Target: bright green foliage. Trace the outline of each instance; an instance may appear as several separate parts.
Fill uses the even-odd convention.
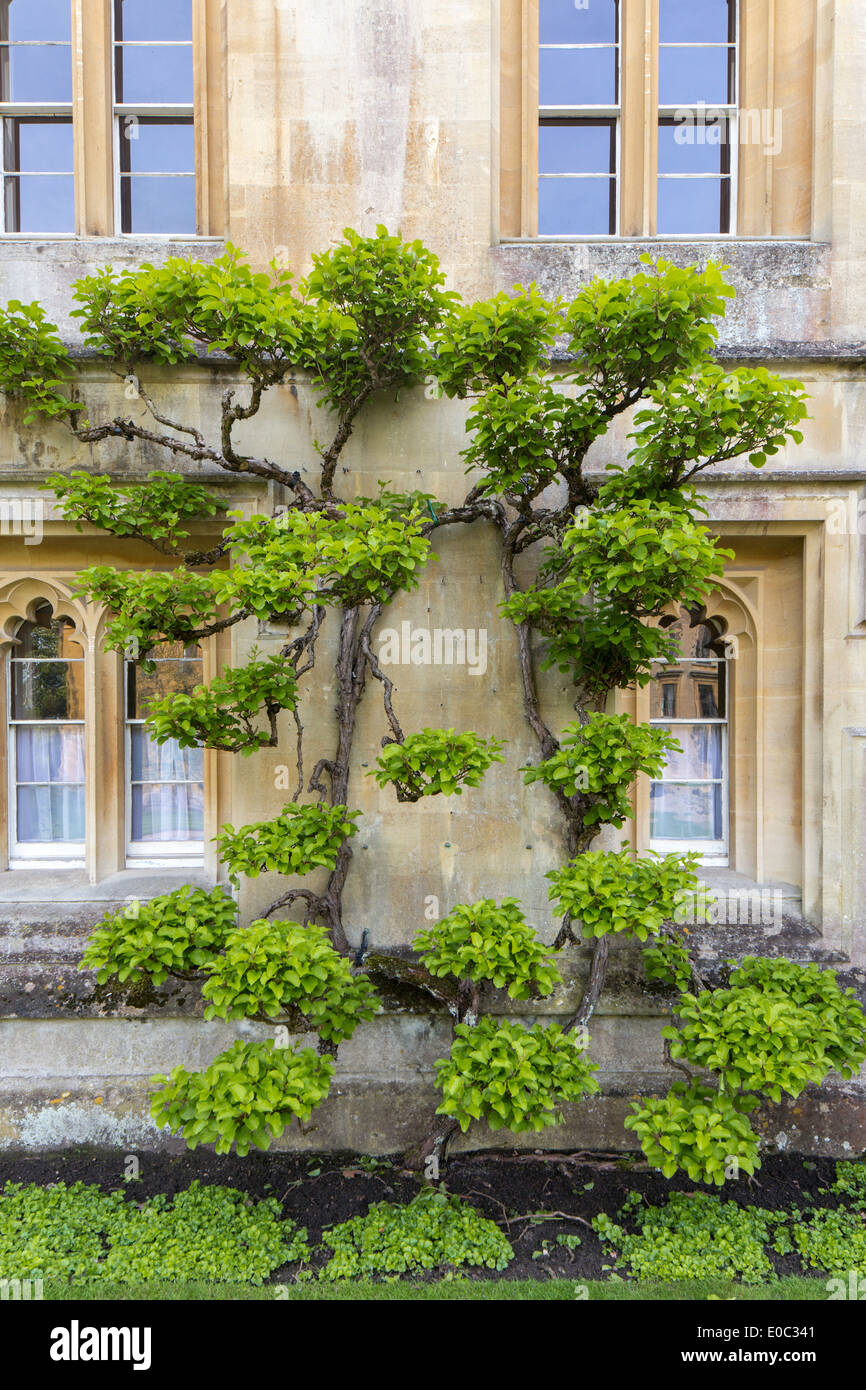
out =
[[[470,905],[458,905],[434,926],[418,935],[413,943],[428,971],[436,977],[453,976],[478,982],[489,979],[497,988],[506,988],[512,999],[527,999],[531,993],[546,997],[561,980],[560,973],[548,956],[547,951],[525,919],[516,899],[506,896],[499,905],[492,899],[485,899]]]
[[[852,1205],[859,1210],[866,1210],[866,1162],[862,1161],[857,1162],[839,1161],[836,1165],[836,1180],[829,1191],[854,1199]]]
[[[585,724],[565,725],[558,752],[537,765],[524,768],[524,782],[528,784],[539,781],[568,797],[580,794],[591,801],[583,815],[584,825],[612,823],[619,828],[633,812],[629,799],[629,788],[639,772],[658,778],[665,764],[667,752],[680,750],[680,743],[663,729],[634,724],[628,716],[592,713]]]
[[[774,1281],[776,1275],[765,1248],[775,1227],[786,1220],[787,1215],[754,1207],[741,1207],[710,1194],[673,1192],[664,1205],[634,1208],[628,1203],[619,1216],[638,1228],[630,1232],[603,1213],[591,1222],[609,1254],[635,1278],[654,1281],[703,1279],[721,1276],[752,1284]]]
[[[515,378],[541,367],[556,335],[558,306],[544,299],[533,284],[526,288],[515,284],[515,293],[501,292],[489,299],[469,304],[454,304],[434,336],[436,378],[447,395],[464,397],[471,392],[479,392],[510,377]]]
[[[546,653],[541,662],[542,670],[555,666],[594,699],[602,699],[611,682],[622,689],[634,683],[645,685],[650,679],[652,662],[669,658],[671,651],[671,636],[661,628],[644,623],[629,612],[609,603],[589,606],[581,585],[569,579],[549,586],[537,586],[515,594],[501,605],[501,613],[516,624],[527,622],[544,635]]]
[[[425,728],[422,732],[409,735],[400,743],[390,743],[385,746],[374,768],[367,775],[374,776],[381,788],[389,784],[396,787],[398,802],[415,802],[423,796],[461,794],[464,786],[477,787],[487,769],[495,762],[504,762],[501,752],[503,742],[494,738],[485,739],[471,731],[457,734],[454,730]]]
[[[552,543],[536,583],[503,605],[507,617],[542,633],[546,663],[571,677],[584,705],[601,707],[611,689],[648,681],[652,661],[670,655],[672,636],[649,623],[670,605],[700,603],[729,555],[694,517],[703,510],[689,479],[710,464],[746,454],[757,467],[798,434],[805,411],[803,388],[759,368],[726,373],[708,359],[730,290],[718,266],[678,268],[663,259],[626,281],[592,281],[567,305],[547,302],[533,285],[467,307],[449,292],[435,255],[378,227],[372,237],[348,230],[297,286],[279,264],[261,274],[232,246],[212,263],[181,259],[83,278],[74,291],[86,343],[130,373],[140,358],[169,366],[208,350],[230,355],[249,390],[223,396],[219,452],[194,428],[168,425],[137,382],[135,415],[184,436],[193,456],[275,477],[296,491],[277,517],[230,515],[216,545],[186,553],[192,520],[214,518],[224,505],[204,487],[169,473],[154,472],[143,488],[77,472],[48,479],[70,520],[150,542],[179,569],[128,573],[97,565],[80,576],[80,594],[110,610],[106,644],[144,661],[160,642],[191,644],[245,618],[307,628],[278,656],[252,660],[190,693],[153,701],[147,722],[157,741],[250,753],[274,742],[279,711],[297,709],[297,669],[310,670],[326,605],[369,609],[417,587],[434,525],[514,505],[506,548],[508,589],[517,582],[509,563],[545,537]],[[236,932],[233,902],[166,904],[107,919],[87,950],[102,979],[205,970],[210,1017],[286,1016],[335,1044],[373,1011],[370,989],[331,948],[322,929],[264,920]],[[863,1017],[850,993],[823,979],[775,975],[747,962],[729,992],[683,997],[683,1028],[672,1041],[719,1068],[724,1095],[693,1091],[671,1120],[675,1091],[665,1100],[670,1147],[658,1141],[662,1161],[710,1173],[714,1154],[700,1108],[716,1105],[712,1144],[728,1129],[748,1161],[755,1136],[736,1131],[726,1088],[762,1079],[769,1094],[866,1058]],[[482,479],[464,510],[437,515],[434,496],[420,492],[344,500],[333,491],[339,455],[366,400],[376,392],[406,388],[431,376],[452,397],[484,392],[469,413],[467,463]],[[444,1113],[522,1131],[555,1123],[558,1105],[597,1089],[591,1064],[559,1029],[484,1022],[458,1026],[451,1057],[438,1065]],[[304,1119],[327,1093],[333,1063],[313,1053],[238,1043],[200,1074],[177,1069],[152,1102],[160,1123],[198,1143],[265,1147],[293,1115]],[[551,874],[550,897],[590,938],[625,931],[651,944],[647,975],[685,985],[692,976],[683,944],[662,930],[696,882],[695,856],[635,859],[623,854],[588,853]],[[570,800],[572,831],[625,822],[635,775],[657,776],[676,741],[662,730],[635,729],[626,718],[599,714],[567,727],[556,753],[523,772]],[[515,999],[549,991],[560,978],[512,898],[460,906],[417,940],[434,973],[506,987]],[[257,414],[264,392],[299,372],[310,373],[318,401],[339,416],[330,448],[323,448],[319,500],[283,469],[235,454],[232,426]],[[290,875],[335,868],[358,813],[326,803],[290,806],[271,821],[223,829],[216,840],[233,882],[269,871]],[[405,803],[477,786],[504,746],[496,737],[428,728],[384,747],[371,774]],[[69,359],[39,307],[12,302],[0,315],[0,389],[24,399],[28,420],[79,409],[65,393]],[[642,398],[627,468],[611,467],[601,488],[581,471],[591,444]],[[351,638],[352,696],[376,670],[365,615],[343,630],[341,654]],[[531,502],[551,483],[564,483],[569,501],[534,510]],[[571,361],[559,378],[548,376],[550,348],[564,337]],[[120,418],[106,432],[131,439],[142,426]]]
[[[866,1058],[866,1017],[853,988],[840,988],[833,971],[814,964],[802,965],[780,958],[745,957],[731,974],[730,983],[735,988],[751,987],[771,996],[782,996],[811,1018],[814,1033],[820,1038],[829,1064],[846,1078],[851,1077]]]
[[[234,562],[231,568],[217,572],[213,577],[219,601],[224,604],[242,608],[264,621],[272,617],[297,619],[314,598],[320,581],[316,540],[317,519],[309,514],[291,508],[273,519],[258,515],[247,518],[236,512],[230,513],[230,524],[222,534]]]
[[[305,1230],[283,1216],[280,1204],[274,1197],[255,1202],[246,1193],[225,1186],[205,1185],[193,1180],[189,1188],[176,1194],[170,1201],[160,1194],[149,1201],[116,1235],[100,1272],[104,1278],[125,1281],[200,1279],[224,1283],[238,1280],[260,1285],[270,1273],[284,1263],[309,1260],[310,1251]]]
[[[236,1189],[212,1185],[202,1186],[197,1180],[170,1200],[161,1194],[138,1203],[126,1200],[120,1191],[104,1193],[95,1185],[57,1183],[49,1187],[8,1183],[0,1193],[0,1264],[5,1278],[135,1281],[193,1279],[260,1284],[272,1271],[288,1261],[307,1261],[310,1253],[305,1230],[282,1218],[280,1204],[272,1198],[257,1202]]]
[[[68,416],[85,408],[67,394],[66,380],[73,372],[69,356],[58,335],[56,326],[47,321],[42,307],[36,302],[26,305],[12,298],[0,312],[0,388],[6,395],[21,400],[25,406],[24,423],[28,425],[40,417]]]
[[[227,865],[231,882],[238,883],[241,874],[254,878],[263,872],[271,871],[286,875],[303,875],[319,867],[333,870],[341,846],[348,837],[357,833],[356,819],[361,813],[357,811],[349,812],[345,805],[330,805],[325,803],[301,804],[292,803],[272,820],[248,824],[236,830],[229,824],[223,826],[217,840],[220,860]]]
[[[240,563],[213,576],[220,601],[242,607],[263,619],[273,614],[294,614],[311,602],[351,605],[389,600],[395,590],[412,591],[417,585],[421,570],[430,556],[430,541],[420,530],[426,517],[419,499],[395,509],[393,496],[375,503],[341,504],[340,516],[289,509],[272,520],[264,517],[236,518],[224,534]]]
[[[6,1278],[50,1278],[76,1280],[99,1277],[104,1253],[103,1234],[123,1232],[128,1218],[127,1205],[121,1192],[104,1193],[95,1185],[56,1183],[49,1187],[7,1182],[0,1193],[0,1265]]]
[[[635,500],[628,508],[607,508],[595,510],[565,531],[559,552],[549,553],[545,569],[549,574],[566,565],[569,576],[581,582],[585,592],[591,589],[600,603],[611,602],[641,616],[653,615],[674,598],[685,604],[702,600],[712,579],[721,572],[722,561],[733,558],[733,552],[722,549],[706,527],[696,522],[676,498],[661,503],[648,499]]]
[[[657,480],[667,486],[677,486],[687,466],[698,462],[701,469],[748,453],[750,462],[758,468],[790,440],[799,444],[804,436],[794,427],[806,417],[806,394],[801,384],[770,373],[764,368],[741,368],[729,374],[714,363],[703,363],[700,369],[687,376],[658,386],[646,395],[651,408],[639,411],[634,417],[636,446],[630,455],[645,478]]]
[[[819,1010],[798,1004],[781,992],[769,994],[753,986],[741,985],[735,988],[682,995],[676,1011],[681,1023],[662,1031],[671,1042],[671,1056],[719,1073],[726,1089],[762,1092],[778,1103],[783,1091],[796,1098],[811,1081],[819,1084],[834,1066],[826,1052],[827,1039],[838,1044],[839,1037],[831,1022],[824,1021]]]
[[[98,983],[103,984],[115,976],[121,983],[147,975],[156,986],[163,983],[169,973],[188,973],[199,969],[222,949],[229,935],[236,927],[236,902],[221,887],[209,891],[186,886],[144,902],[133,901],[125,909],[107,914],[88,939],[79,969],[96,970]]]
[[[577,380],[593,386],[607,410],[621,409],[623,400],[635,399],[659,381],[682,374],[697,365],[714,347],[718,330],[712,318],[725,315],[725,300],[734,297],[734,290],[722,280],[721,267],[711,261],[703,270],[694,266],[681,268],[660,257],[654,266],[650,254],[640,257],[649,270],[625,279],[610,281],[597,278],[582,289],[568,307],[564,318],[568,349],[577,356],[578,365],[570,374]]]
[[[479,487],[484,494],[517,494],[526,499],[533,498],[560,475],[567,477],[577,471],[592,440],[604,433],[608,422],[600,415],[596,400],[587,393],[571,399],[549,379],[532,377],[518,380],[506,376],[499,388],[487,392],[472,409],[466,426],[473,431],[472,442],[464,452],[468,471],[478,468],[485,472]]]
[[[165,471],[154,471],[140,484],[118,485],[105,475],[95,475],[76,468],[69,473],[49,475],[41,486],[42,490],[51,490],[61,503],[64,517],[75,521],[80,532],[86,522],[114,535],[146,538],[161,545],[169,552],[175,552],[190,533],[182,524],[194,518],[210,517],[225,510],[226,503],[207,488]]]
[[[671,937],[661,937],[651,946],[645,947],[642,953],[644,969],[648,979],[656,979],[673,986],[679,991],[686,991],[692,979],[691,959],[687,949],[680,941]]]
[[[751,1174],[760,1167],[759,1142],[745,1114],[757,1105],[755,1098],[731,1096],[696,1082],[689,1084],[676,1082],[664,1097],[643,1099],[632,1103],[632,1113],[624,1121],[625,1127],[634,1131],[649,1162],[669,1179],[680,1168],[694,1181],[712,1182],[719,1186],[734,1172]]]
[[[751,1174],[758,1165],[758,1140],[744,1116],[759,1103],[754,1092],[780,1102],[784,1091],[796,1098],[810,1082],[820,1084],[834,1066],[849,1077],[866,1057],[866,1018],[853,990],[841,991],[833,972],[814,965],[802,966],[783,959],[746,958],[731,974],[731,988],[682,993],[676,1009],[677,1026],[663,1029],[673,1059],[719,1075],[719,1091],[695,1082],[689,1088],[678,1082],[664,1099],[639,1101],[624,1124],[635,1131],[650,1162],[669,1177],[680,1167],[693,1178],[722,1184],[729,1159],[736,1158],[740,1169]],[[648,975],[681,985],[688,982],[688,956],[678,942],[668,940],[645,954]]]
[[[313,268],[301,288],[309,302],[339,312],[341,332],[334,332],[318,347],[311,365],[320,398],[335,410],[344,410],[363,389],[408,386],[429,374],[432,360],[427,338],[457,298],[441,289],[445,281],[438,259],[419,240],[407,244],[378,225],[375,236],[365,237],[350,229],[344,231],[344,242],[313,258]]]
[[[560,545],[547,549],[541,583],[512,596],[501,605],[502,613],[516,623],[530,621],[547,637],[546,666],[555,665],[593,696],[603,695],[612,687],[648,681],[651,662],[670,655],[670,637],[644,620],[660,613],[669,602],[700,602],[732,553],[721,548],[706,527],[698,524],[676,494],[662,501],[644,498],[576,514],[575,524],[565,531]]]
[[[370,503],[365,505],[343,504],[341,517],[337,522],[323,514],[315,514],[315,538],[319,562],[324,576],[319,598],[348,606],[369,602],[388,602],[398,589],[408,593],[417,587],[421,571],[430,556],[430,541],[421,533],[422,509],[417,505],[409,512],[395,513],[393,508]]]
[[[78,281],[73,295],[80,307],[72,313],[79,318],[88,348],[131,366],[141,359],[170,365],[187,359],[200,349],[229,352],[253,380],[269,383],[281,380],[290,369],[308,362],[328,328],[328,317],[306,306],[291,293],[289,271],[272,264],[271,273],[253,273],[241,252],[229,244],[225,253],[211,263],[171,257],[158,267],[146,263],[136,269],[116,272],[110,267]]]
[[[597,1069],[573,1037],[555,1024],[525,1028],[519,1023],[483,1017],[476,1025],[456,1024],[450,1056],[435,1063],[437,1085],[444,1097],[436,1112],[454,1117],[466,1133],[472,1120],[486,1119],[491,1129],[507,1128],[513,1132],[538,1131],[561,1122],[560,1104],[574,1102],[600,1089],[592,1073]]]
[[[257,651],[252,648],[248,664],[238,668],[223,668],[222,675],[209,683],[196,686],[191,694],[175,694],[151,701],[147,713],[147,725],[153,739],[158,745],[174,739],[181,748],[200,746],[237,752],[246,757],[271,742],[271,733],[256,727],[262,710],[269,715],[283,709],[294,709],[297,702],[297,681],[294,670],[285,658],[276,655],[257,660]]]
[[[804,1266],[844,1279],[846,1283],[852,1270],[862,1280],[866,1275],[866,1215],[863,1210],[842,1208],[837,1210],[821,1209],[797,1213],[789,1228],[780,1231],[774,1246],[778,1253],[786,1254],[796,1250]]]
[[[107,566],[94,566],[76,575],[77,592],[91,601],[104,603],[113,615],[106,627],[103,643],[107,650],[132,651],[144,656],[155,644],[176,641],[186,646],[196,641],[200,633],[216,617],[215,574],[205,575],[182,569],[171,571],[119,571]]]
[[[319,1056],[312,1048],[295,1049],[277,1046],[271,1041],[251,1043],[237,1042],[221,1053],[203,1072],[188,1072],[183,1066],[174,1067],[169,1076],[155,1075],[151,1082],[161,1084],[150,1096],[150,1112],[158,1126],[183,1135],[190,1150],[204,1143],[214,1143],[216,1153],[228,1153],[234,1143],[239,1157],[248,1153],[251,1145],[267,1150],[273,1136],[278,1139],[294,1118],[304,1123],[328,1095],[335,1065],[329,1056]]]
[[[697,853],[636,858],[626,847],[618,852],[588,851],[546,875],[553,882],[548,894],[559,910],[580,923],[585,937],[601,937],[609,932],[629,932],[643,942],[660,932],[663,923],[672,919],[683,894],[694,892],[698,882],[695,869],[700,857]]]
[[[381,1202],[373,1204],[367,1213],[326,1229],[322,1243],[334,1252],[319,1277],[326,1280],[361,1278],[371,1275],[396,1275],[446,1267],[478,1266],[498,1270],[504,1269],[513,1257],[512,1247],[498,1226],[457,1195],[449,1195],[444,1190],[424,1189],[408,1204]]]
[[[325,1040],[337,1043],[351,1036],[360,1021],[374,1017],[378,1006],[372,986],[366,977],[353,978],[349,961],[335,951],[323,926],[312,924],[305,928],[296,922],[261,919],[228,934],[222,954],[211,959],[205,966],[207,978],[201,993],[209,1002],[204,1017],[230,1019],[264,1016],[273,1020],[287,1014],[295,1031],[315,1031]]]

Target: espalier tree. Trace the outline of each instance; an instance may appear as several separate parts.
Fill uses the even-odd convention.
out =
[[[681,992],[666,1042],[670,1060],[688,1076],[664,1097],[637,1102],[629,1123],[654,1165],[720,1181],[732,1161],[748,1172],[757,1164],[757,1140],[746,1115],[759,1097],[795,1094],[836,1066],[844,1075],[866,1055],[863,1012],[830,972],[756,959],[742,963],[723,990],[706,987],[676,926],[677,907],[697,886],[695,858],[590,849],[601,827],[624,825],[636,774],[658,775],[674,740],[606,710],[614,690],[649,681],[652,662],[669,654],[669,638],[655,620],[674,604],[699,605],[728,557],[704,524],[694,482],[705,469],[745,454],[756,468],[798,434],[806,403],[802,386],[756,367],[724,372],[710,357],[730,290],[714,264],[701,272],[659,261],[627,280],[591,282],[569,303],[546,301],[533,286],[469,305],[447,291],[435,256],[380,229],[370,238],[349,231],[298,284],[280,264],[256,274],[233,247],[211,265],[182,259],[79,279],[73,292],[88,348],[106,359],[144,408],[103,421],[90,417],[67,354],[39,305],[11,302],[0,314],[0,384],[29,420],[57,419],[85,444],[124,440],[175,466],[128,483],[80,470],[46,479],[69,519],[148,544],[160,560],[151,570],[93,566],[78,577],[80,593],[109,610],[105,645],[145,661],[160,643],[195,644],[250,618],[287,626],[286,643],[192,690],[152,701],[146,722],[154,740],[248,754],[279,743],[281,721],[293,720],[298,773],[293,797],[274,819],[220,830],[217,847],[229,881],[274,871],[289,881],[260,919],[240,928],[232,894],[186,887],[105,919],[89,940],[84,961],[102,983],[199,979],[208,1018],[261,1020],[277,1029],[267,1041],[237,1041],[203,1070],[158,1077],[151,1108],[157,1121],[195,1144],[264,1148],[294,1120],[304,1123],[328,1094],[339,1044],[379,1008],[374,981],[395,978],[427,991],[453,1018],[452,1051],[436,1065],[442,1104],[411,1160],[431,1173],[455,1130],[484,1119],[494,1130],[539,1131],[561,1119],[561,1107],[597,1090],[586,1031],[604,983],[610,936],[618,933],[642,944],[648,974]],[[357,712],[367,686],[381,689],[386,730],[373,776],[403,803],[470,792],[503,756],[502,742],[463,730],[401,727],[392,683],[373,652],[373,629],[392,599],[416,588],[436,531],[486,520],[499,533],[504,616],[514,625],[515,678],[538,751],[523,780],[547,787],[561,814],[565,854],[548,892],[562,923],[552,947],[542,945],[514,897],[459,904],[415,939],[412,957],[376,949],[354,961],[343,924],[342,900],[359,812],[348,805]],[[366,402],[425,382],[432,393],[468,399],[466,461],[474,479],[461,506],[381,486],[377,497],[343,496],[337,482],[341,453]],[[243,450],[237,427],[257,416],[268,391],[299,376],[310,382],[330,438],[309,445],[318,478]],[[150,392],[148,371],[214,352],[229,356],[245,386],[226,390],[213,422],[173,419]],[[517,1001],[546,997],[561,980],[555,957],[581,940],[593,949],[587,984],[572,1019],[530,1027],[480,1011],[493,985]],[[336,628],[334,744],[310,753],[298,711],[301,689],[321,676],[324,629]],[[273,514],[242,515],[191,474],[200,464],[276,486]],[[573,683],[575,719],[556,734],[544,717],[534,667],[537,636],[544,657]],[[630,452],[600,478],[585,467],[591,444],[633,407]],[[518,561],[533,546],[542,556],[528,587],[517,580]],[[204,549],[191,542],[191,522],[213,536]],[[566,367],[550,371],[554,342]],[[297,882],[318,870],[317,888]]]

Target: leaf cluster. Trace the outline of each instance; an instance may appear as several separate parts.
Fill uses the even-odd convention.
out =
[[[499,905],[492,899],[485,899],[470,905],[459,905],[432,927],[416,936],[413,945],[420,954],[427,970],[436,977],[452,976],[477,982],[490,981],[498,988],[506,988],[511,999],[525,999],[533,995],[546,997],[561,980],[560,973],[524,916],[516,899],[506,896]]]

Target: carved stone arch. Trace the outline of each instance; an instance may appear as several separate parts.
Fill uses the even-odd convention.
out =
[[[86,650],[93,651],[101,615],[97,608],[76,598],[69,583],[59,578],[46,576],[32,577],[17,576],[13,578],[0,579],[0,650],[8,650],[17,644],[16,632],[22,621],[34,621],[37,607],[46,602],[50,604],[55,616],[69,619],[73,624],[77,638]]]
[[[726,579],[718,582],[716,588],[703,604],[686,606],[672,603],[667,606],[660,618],[660,625],[666,626],[687,613],[693,625],[707,623],[718,631],[726,655],[729,659],[737,657],[739,646],[744,643],[753,649],[757,647],[759,620],[754,604],[738,585]]]
[[[718,654],[727,660],[729,711],[729,821],[730,867],[761,882],[764,871],[763,762],[761,755],[764,722],[762,666],[761,577],[743,574],[741,581],[726,575],[700,605],[669,604],[658,619],[660,625],[668,626],[686,617],[691,625],[707,624],[719,634]],[[643,852],[649,847],[649,790],[644,778],[639,780],[636,803],[636,846]],[[637,691],[634,715],[641,724],[649,719],[649,695],[646,689]]]

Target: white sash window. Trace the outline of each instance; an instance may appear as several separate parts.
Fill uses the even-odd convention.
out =
[[[198,646],[186,647],[179,643],[165,643],[151,652],[152,671],[133,661],[126,662],[127,736],[127,855],[139,862],[183,859],[200,864],[204,847],[204,753],[201,747],[181,749],[175,739],[160,745],[151,740],[144,721],[151,700],[176,693],[188,693],[202,681],[202,657]]]
[[[66,618],[55,619],[50,603],[39,604],[33,620],[21,623],[9,658],[8,685],[10,863],[14,865],[49,860],[65,860],[71,866],[83,863],[85,848],[85,667],[83,647],[74,638],[74,625]]]
[[[729,701],[728,664],[720,637],[709,622],[690,625],[687,617],[672,625],[672,629],[680,638],[682,659],[654,664],[650,692],[650,722],[674,735],[683,751],[670,754],[661,777],[650,783],[650,847],[658,852],[699,851],[704,862],[727,863],[729,835],[728,718]]]

